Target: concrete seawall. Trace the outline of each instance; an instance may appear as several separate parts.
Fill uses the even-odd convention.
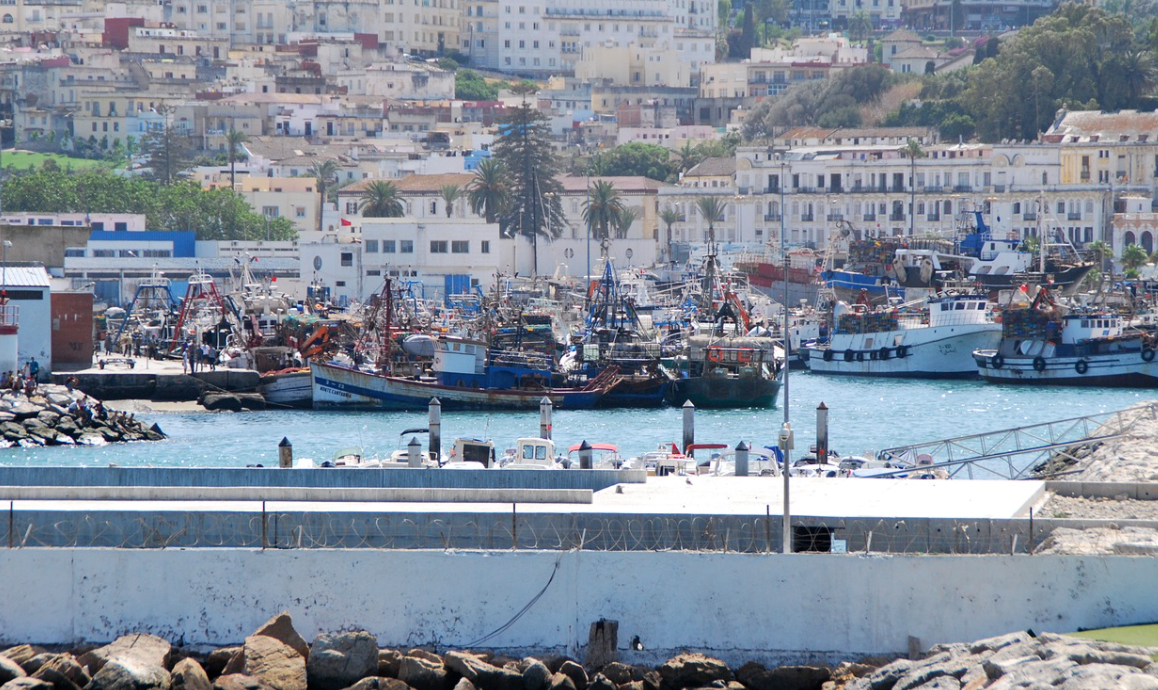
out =
[[[72,373],[53,373],[52,378],[53,383],[64,384],[68,378],[75,377],[79,382],[77,388],[100,400],[145,399],[157,401],[181,401],[196,400],[203,391],[255,392],[260,382],[260,376],[256,371],[239,369],[221,369],[189,375],[180,373],[180,367],[174,372],[171,364],[166,364],[164,368],[154,371],[147,370],[146,359],[136,360],[136,367],[131,370],[93,369]]]
[[[380,551],[376,550],[205,550],[19,549],[4,551],[0,567],[0,644],[102,642],[131,631],[149,632],[196,646],[236,644],[272,614],[288,609],[307,640],[319,633],[363,626],[387,646],[433,645],[441,649],[468,645],[503,626],[540,594],[525,616],[485,643],[490,649],[582,652],[590,623],[601,618],[618,620],[621,645],[638,635],[645,652],[620,651],[625,660],[653,663],[683,649],[706,651],[732,663],[753,659],[776,663],[840,660],[868,654],[904,654],[915,637],[921,645],[975,639],[1016,630],[1063,631],[1158,619],[1158,601],[1150,591],[1158,576],[1158,559],[1131,557],[760,555],[694,553]]]

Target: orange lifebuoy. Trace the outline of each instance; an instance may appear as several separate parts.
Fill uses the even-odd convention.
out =
[[[718,348],[709,348],[707,351],[707,357],[709,361],[715,362],[719,362],[723,360],[723,355],[722,351]]]
[[[752,360],[752,351],[749,349],[741,349],[737,351],[737,361],[743,363],[750,363]]]

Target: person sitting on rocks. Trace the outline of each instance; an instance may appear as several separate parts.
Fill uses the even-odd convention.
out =
[[[98,420],[105,421],[108,419],[108,415],[107,410],[104,406],[102,401],[98,401],[94,408],[94,412],[95,416]]]
[[[79,385],[79,379],[74,375],[68,377],[65,382],[66,389],[69,391],[76,389]]]
[[[5,371],[0,379],[0,390],[6,390],[11,389],[12,385],[11,372]]]
[[[36,381],[32,377],[28,377],[24,384],[24,392],[27,397],[30,397],[35,394],[36,390]]]

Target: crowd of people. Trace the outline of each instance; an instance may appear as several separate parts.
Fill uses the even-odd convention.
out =
[[[0,377],[0,390],[19,390],[30,396],[35,393],[40,371],[40,366],[36,359],[33,357],[18,370],[14,371],[5,371]]]

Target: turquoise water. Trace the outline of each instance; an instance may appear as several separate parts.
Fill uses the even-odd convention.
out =
[[[816,407],[822,401],[829,407],[830,446],[845,455],[889,447],[1116,410],[1157,397],[1149,390],[1007,387],[977,382],[863,379],[792,372],[790,383],[790,416],[796,435],[796,456],[815,442]],[[284,436],[292,442],[296,456],[330,460],[337,450],[357,445],[369,454],[390,452],[406,443],[398,438],[403,429],[426,426],[425,413],[376,413],[273,411],[244,413],[142,413],[137,416],[159,424],[170,437],[166,442],[110,445],[98,448],[56,447],[0,450],[0,465],[37,465],[233,467],[255,464],[277,465],[277,444]],[[617,444],[625,457],[654,449],[658,444],[681,441],[682,412],[674,408],[647,410],[558,411],[554,416],[554,439],[564,449],[583,440]],[[699,410],[696,417],[696,441],[734,445],[743,440],[756,447],[773,444],[784,417],[782,408],[762,410]],[[463,413],[443,415],[443,443],[447,447],[455,436],[491,437],[499,448],[512,447],[517,437],[538,435],[538,413]]]

